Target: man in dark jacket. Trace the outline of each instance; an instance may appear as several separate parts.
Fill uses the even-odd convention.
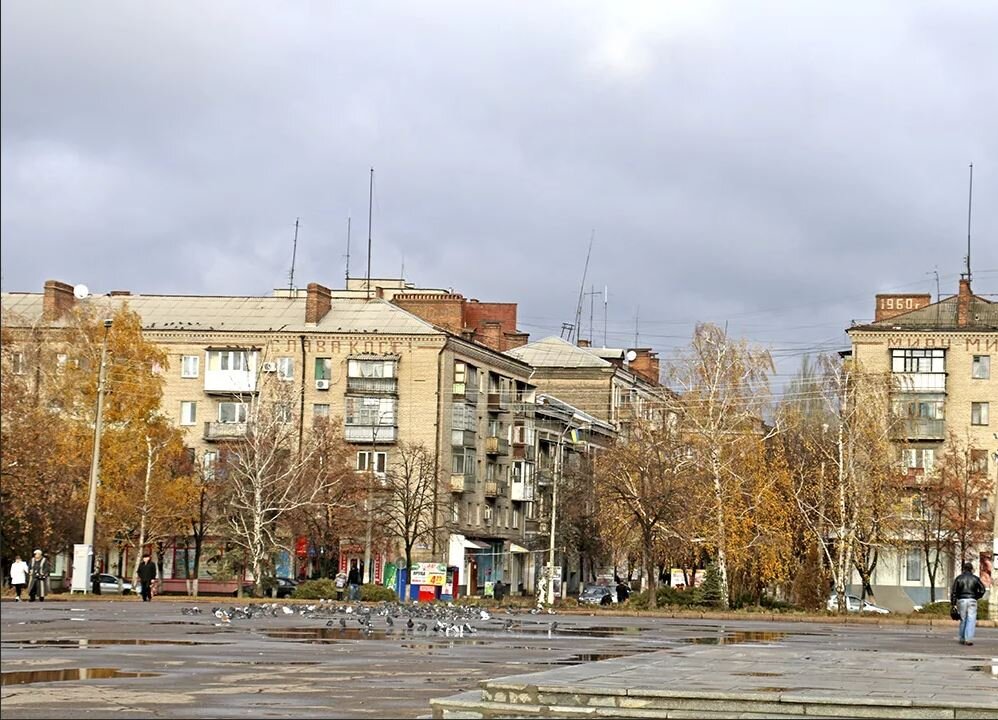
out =
[[[351,566],[348,576],[348,599],[351,601],[355,601],[360,599],[360,571],[355,561]]]
[[[156,565],[152,562],[150,553],[146,553],[142,555],[142,560],[138,566],[137,575],[141,584],[141,593],[143,601],[151,601],[152,591],[152,584],[157,576],[157,570]]]
[[[962,573],[954,580],[951,590],[951,603],[957,606],[960,615],[959,636],[960,643],[968,646],[973,645],[973,639],[976,625],[977,613],[977,601],[984,596],[986,590],[980,578],[974,575],[972,562],[964,562],[962,566]]]

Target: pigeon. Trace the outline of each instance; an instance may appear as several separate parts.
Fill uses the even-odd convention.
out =
[[[333,620],[329,620],[326,624],[326,627],[332,627],[334,624]]]
[[[294,610],[293,610],[287,606],[282,606],[282,609],[283,613],[287,615],[294,614]]]
[[[388,626],[391,627],[395,624],[391,616],[386,614],[385,620]]]
[[[480,619],[484,621],[490,620],[491,616],[486,610],[481,610],[480,613]]]
[[[427,625],[426,623],[420,622],[417,626],[417,631],[423,632],[427,630]]]
[[[409,617],[406,623],[406,625],[407,629],[412,630],[414,626],[414,622],[412,618],[410,617]]]
[[[347,625],[346,620],[343,618],[339,618],[339,625],[341,630],[342,630],[346,629]]]

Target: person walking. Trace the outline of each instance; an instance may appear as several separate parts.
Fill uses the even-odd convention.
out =
[[[968,646],[973,645],[977,616],[977,601],[984,596],[986,590],[980,578],[973,573],[973,564],[965,561],[962,566],[962,573],[954,580],[951,590],[951,603],[957,607],[960,619],[959,630],[959,643]]]
[[[348,577],[348,584],[349,590],[348,595],[348,599],[352,601],[359,600],[360,598],[360,572],[355,560],[351,565]]]
[[[28,581],[29,571],[29,566],[22,559],[20,555],[15,555],[15,559],[10,568],[10,572],[11,584],[15,592],[15,596],[16,602],[21,602],[22,598],[22,592]]]
[[[48,559],[44,557],[40,549],[34,550],[32,560],[29,569],[29,601],[33,602],[37,599],[42,602],[44,602],[49,573]]]
[[[155,564],[151,559],[151,553],[143,553],[142,560],[139,565],[136,573],[141,584],[141,593],[143,602],[151,601],[152,593],[152,585],[157,576],[157,569]]]
[[[344,592],[347,585],[348,577],[342,570],[335,575],[334,583],[336,590],[336,597],[337,601],[342,601]]]

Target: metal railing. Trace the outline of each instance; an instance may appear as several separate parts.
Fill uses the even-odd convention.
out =
[[[894,439],[920,440],[945,440],[945,420],[918,418],[897,418],[892,429],[892,435]]]
[[[396,441],[397,437],[397,427],[393,425],[344,425],[345,440],[349,442],[360,443],[391,443]]]
[[[347,377],[347,392],[353,393],[374,394],[397,394],[398,385],[397,378],[393,377]]]
[[[501,438],[497,436],[491,436],[486,438],[485,443],[485,450],[486,454],[499,455],[505,455],[509,454],[509,441],[504,438]]]
[[[204,434],[203,436],[206,441],[219,441],[245,439],[247,431],[247,423],[226,423],[220,422],[208,421],[204,423]]]

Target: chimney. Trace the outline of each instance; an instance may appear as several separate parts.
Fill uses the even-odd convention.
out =
[[[305,318],[306,324],[317,324],[328,313],[331,308],[331,293],[330,289],[316,283],[309,283],[307,287]]]
[[[643,378],[650,383],[659,384],[660,380],[660,361],[656,353],[647,348],[634,348],[636,356],[628,365],[628,369]]]
[[[54,280],[47,280],[44,286],[43,309],[43,319],[47,321],[57,320],[74,307],[76,300],[73,286]]]
[[[973,296],[971,289],[971,283],[969,278],[962,278],[959,282],[959,290],[957,300],[957,325],[961,327],[967,326],[971,320],[970,310],[971,300]]]
[[[587,339],[578,339],[577,346],[581,348],[591,348],[591,340]]]
[[[902,314],[928,306],[931,302],[931,295],[927,294],[877,294],[876,299],[876,306],[874,322],[886,320]]]
[[[113,290],[108,294],[111,296],[131,296],[131,291],[125,290]]]

